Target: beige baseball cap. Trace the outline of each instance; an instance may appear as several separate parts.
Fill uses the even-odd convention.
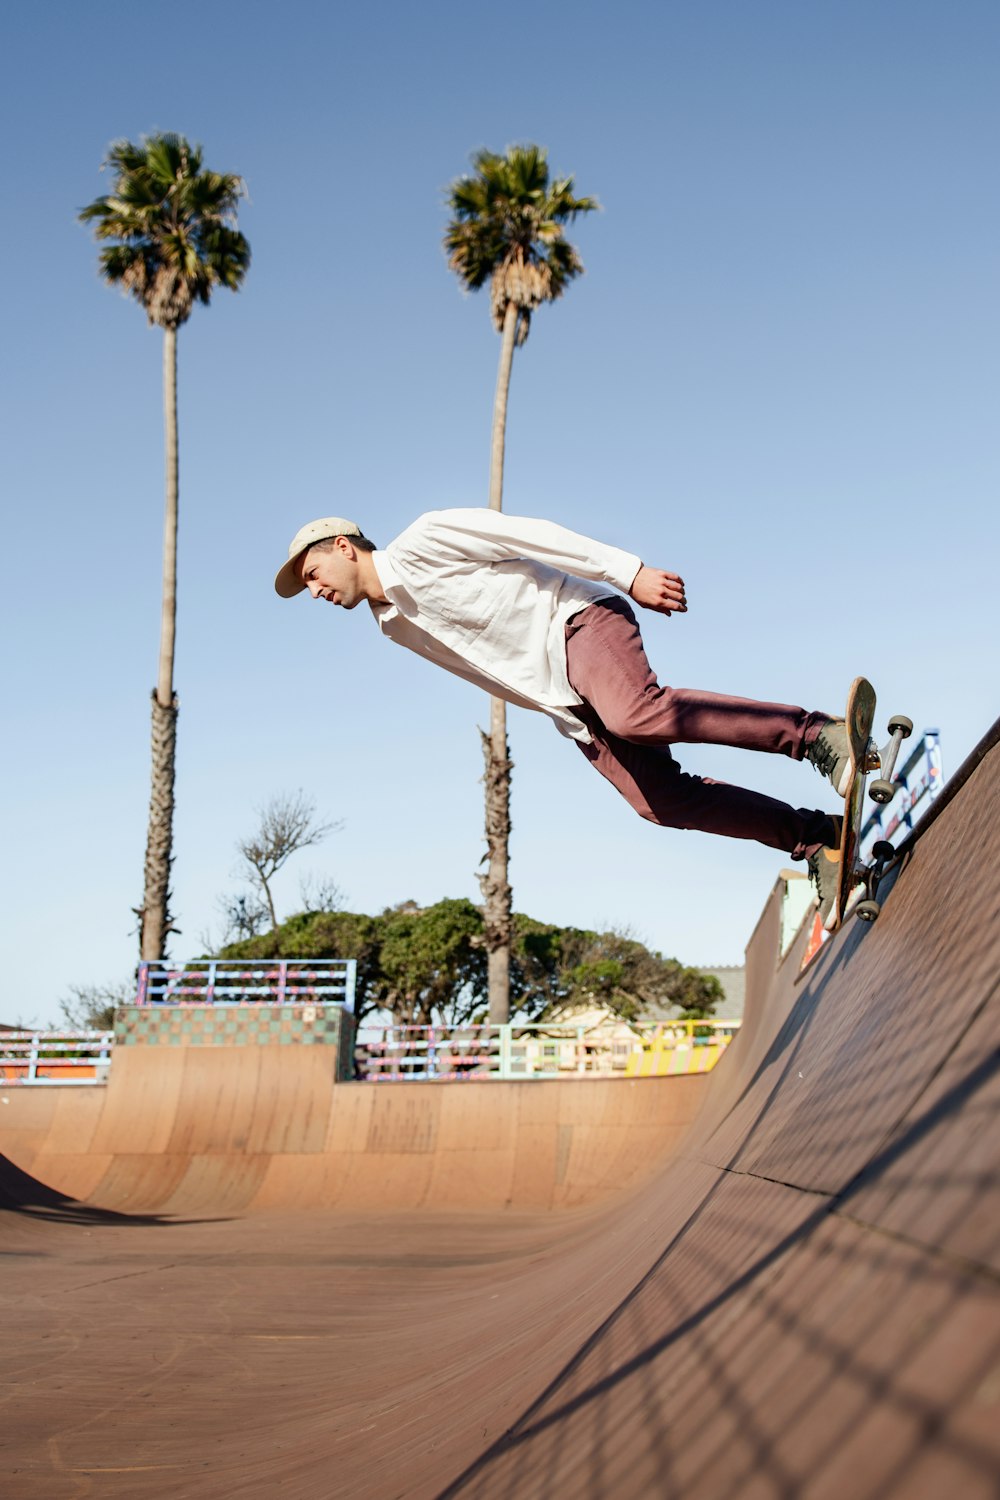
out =
[[[294,536],[288,548],[288,559],[275,576],[275,589],[278,595],[285,598],[293,597],[304,590],[305,586],[297,574],[295,565],[303,553],[316,543],[338,536],[363,536],[361,529],[352,521],[338,517],[327,517],[311,521],[302,527]]]

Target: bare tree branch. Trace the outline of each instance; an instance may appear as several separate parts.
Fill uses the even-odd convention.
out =
[[[223,935],[219,946],[253,937],[265,929],[269,914],[267,906],[254,891],[223,895],[217,899],[216,906],[224,921]]]
[[[346,897],[343,890],[331,876],[312,872],[300,878],[299,887],[300,900],[304,911],[311,912],[333,913],[344,910]]]
[[[69,985],[70,996],[59,1001],[64,1023],[71,1029],[84,1030],[109,1030],[114,1024],[115,1012],[119,1007],[134,1003],[137,988],[132,980],[101,984]]]
[[[315,802],[300,790],[295,793],[275,796],[259,810],[260,822],[255,833],[237,843],[238,851],[247,866],[250,880],[261,893],[266,903],[273,930],[277,930],[278,924],[271,888],[271,880],[295,852],[319,843],[331,832],[343,826],[341,822],[317,822]]]

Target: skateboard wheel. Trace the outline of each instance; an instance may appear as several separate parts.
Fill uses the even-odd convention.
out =
[[[890,781],[880,778],[872,782],[870,788],[870,796],[877,803],[884,805],[890,802],[896,793],[897,785]]]
[[[876,900],[867,899],[859,902],[855,908],[855,913],[859,920],[866,922],[874,922],[879,916],[881,909],[880,905]]]
[[[872,855],[875,860],[883,862],[890,860],[895,856],[896,851],[894,845],[887,840],[880,840],[875,842],[872,848]]]
[[[911,719],[905,716],[897,715],[891,718],[889,722],[888,728],[890,735],[899,730],[904,738],[909,737],[913,730],[913,723]]]

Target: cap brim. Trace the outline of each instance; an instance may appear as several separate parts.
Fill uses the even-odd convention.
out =
[[[298,571],[298,564],[304,552],[308,550],[308,545],[286,562],[279,570],[275,577],[274,585],[276,593],[283,598],[291,598],[305,590],[305,585],[302,581]]]

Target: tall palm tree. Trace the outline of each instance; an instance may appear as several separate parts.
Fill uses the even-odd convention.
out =
[[[111,146],[104,167],[114,173],[112,191],[83,208],[78,218],[93,225],[95,237],[103,246],[99,259],[103,279],[137,299],[151,324],[164,330],[163,385],[165,437],[165,509],[160,647],[157,684],[152,694],[152,775],[142,906],[138,909],[141,959],[163,959],[172,925],[169,911],[178,701],[174,691],[178,501],[177,367],[176,332],[186,322],[196,301],[208,304],[216,285],[238,290],[250,264],[250,247],[236,227],[237,205],[245,190],[241,177],[202,170],[202,148],[171,132],[144,137],[140,145],[122,139]]]
[[[450,265],[466,289],[474,292],[489,283],[492,322],[502,339],[493,413],[489,506],[501,510],[508,396],[514,350],[527,340],[533,311],[543,303],[555,300],[584,268],[575,248],[564,238],[563,225],[598,207],[596,199],[574,197],[572,176],[550,180],[546,151],[534,145],[510,146],[503,156],[482,149],[472,157],[474,172],[455,180],[447,196],[452,215],[443,238]],[[511,762],[509,758],[504,700],[491,698],[491,734],[483,736],[485,762],[487,873],[479,878],[484,898],[485,939],[489,957],[489,1017],[495,1025],[509,1020],[509,973],[511,934],[511,888],[509,883],[510,787]]]

